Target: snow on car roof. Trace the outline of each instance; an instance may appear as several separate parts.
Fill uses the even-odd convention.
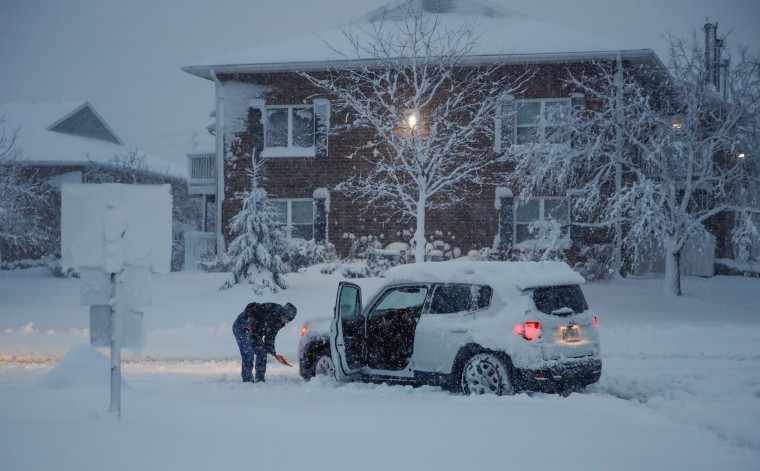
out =
[[[452,261],[450,262],[430,262],[415,264],[400,265],[386,271],[386,279],[392,282],[422,282],[486,284],[496,289],[511,285],[521,290],[534,287],[583,284],[585,280],[581,275],[571,269],[566,263],[546,261],[542,262],[466,262]]]

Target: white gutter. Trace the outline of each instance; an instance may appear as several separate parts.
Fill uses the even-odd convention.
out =
[[[210,69],[210,76],[215,83],[216,105],[216,120],[215,145],[217,176],[216,203],[216,222],[215,226],[216,244],[217,255],[222,255],[226,250],[223,234],[222,205],[224,198],[224,120],[225,115],[224,110],[224,91],[222,83],[218,78],[214,69]]]
[[[461,64],[472,66],[488,64],[527,64],[569,62],[600,60],[614,60],[619,56],[624,59],[641,58],[648,58],[653,59],[654,64],[664,69],[664,65],[651,49],[640,49],[636,50],[613,50],[609,51],[517,54],[476,55],[465,58]],[[312,71],[325,70],[333,68],[357,68],[383,63],[375,58],[371,59],[341,60],[308,61],[275,63],[231,64],[223,65],[197,65],[181,67],[185,72],[212,80],[217,80],[210,74],[231,74],[238,73]]]

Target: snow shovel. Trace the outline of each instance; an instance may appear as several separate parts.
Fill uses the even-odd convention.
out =
[[[282,364],[287,366],[292,367],[292,365],[288,363],[286,359],[281,355],[275,355],[275,358]]]

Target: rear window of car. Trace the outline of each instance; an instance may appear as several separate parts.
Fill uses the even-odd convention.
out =
[[[563,316],[586,311],[588,306],[582,291],[579,285],[569,285],[565,286],[557,286],[533,288],[533,299],[538,310],[544,313]]]
[[[474,285],[466,284],[443,284],[436,286],[430,306],[429,312],[432,314],[448,314],[452,313],[474,311],[486,308],[490,305],[492,290],[489,286]]]

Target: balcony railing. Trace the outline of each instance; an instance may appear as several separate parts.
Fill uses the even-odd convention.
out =
[[[216,169],[215,154],[211,153],[205,153],[203,154],[194,154],[188,155],[188,192],[191,194],[216,194]]]

